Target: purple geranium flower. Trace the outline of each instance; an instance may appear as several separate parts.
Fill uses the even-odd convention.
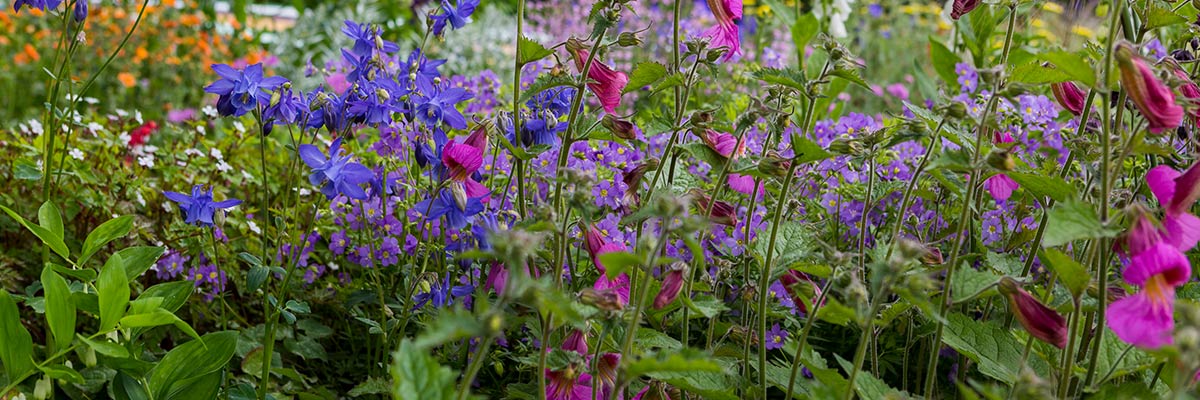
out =
[[[785,330],[781,329],[778,323],[776,323],[767,331],[765,348],[769,350],[778,349],[782,348],[787,339],[788,334]]]
[[[239,205],[242,201],[238,199],[231,199],[218,202],[213,202],[212,187],[205,193],[203,185],[195,185],[190,196],[178,192],[164,191],[164,195],[169,199],[179,204],[181,211],[185,213],[186,217],[185,222],[193,225],[210,227],[213,226],[213,217],[216,210],[230,208]]]

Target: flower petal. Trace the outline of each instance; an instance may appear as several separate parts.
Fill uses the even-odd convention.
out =
[[[1144,292],[1118,300],[1110,305],[1106,312],[1106,322],[1109,328],[1123,341],[1144,349],[1153,349],[1172,343],[1172,333],[1174,324],[1171,307],[1155,307],[1152,300]]]

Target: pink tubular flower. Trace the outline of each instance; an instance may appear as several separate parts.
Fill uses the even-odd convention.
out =
[[[1155,135],[1177,127],[1181,124],[1184,112],[1182,108],[1175,103],[1175,96],[1171,89],[1158,79],[1151,68],[1140,57],[1136,56],[1134,50],[1127,44],[1118,45],[1117,54],[1121,84],[1128,96],[1135,104],[1149,123],[1148,130]]]
[[[593,285],[593,289],[601,295],[606,296],[615,300],[615,306],[622,308],[628,304],[630,296],[630,282],[627,274],[622,273],[613,279],[608,279],[603,273]]]
[[[746,150],[746,144],[743,140],[739,146],[738,139],[732,134],[718,132],[707,128],[700,136],[701,140],[711,149],[722,156],[727,158],[732,157],[736,158],[744,155]]]
[[[1159,240],[1148,249],[1133,256],[1129,265],[1122,274],[1127,282],[1142,289],[1136,294],[1131,295],[1114,302],[1106,311],[1106,323],[1121,340],[1144,349],[1154,349],[1171,343],[1174,325],[1173,314],[1176,287],[1186,282],[1191,273],[1191,269],[1187,259],[1177,248]]]
[[[665,273],[660,291],[656,296],[653,303],[654,309],[661,309],[675,300],[676,297],[680,294],[684,280],[684,275],[687,269],[687,267],[681,263],[677,263],[671,270]]]
[[[743,0],[707,0],[708,6],[712,12],[718,24],[705,31],[702,35],[709,38],[714,48],[724,47],[728,49],[721,59],[722,63],[728,61],[735,55],[741,55],[739,28],[735,23],[743,17]]]
[[[1072,82],[1063,82],[1059,83],[1051,83],[1052,92],[1059,105],[1073,114],[1077,116],[1081,115],[1086,102],[1086,92],[1082,90]]]
[[[606,253],[622,251],[626,250],[625,245],[609,242],[594,225],[589,225],[585,232],[585,248],[588,252],[597,268],[602,274],[606,272],[606,269],[600,260],[599,256]]]
[[[1031,336],[1060,348],[1064,348],[1067,343],[1067,328],[1065,318],[1056,311],[1044,305],[1027,292],[1018,286],[1015,280],[1006,277],[1001,279],[998,290],[1007,297],[1013,313]]]
[[[1021,186],[1018,183],[1004,173],[999,173],[990,177],[984,181],[984,185],[988,192],[996,201],[1001,202],[1005,201],[1010,198],[1012,193]],[[1005,143],[1012,143],[1014,140],[1008,131],[994,133],[994,143],[998,144]]]
[[[954,0],[952,5],[951,18],[957,20],[968,13],[972,11],[981,4],[981,0]]]
[[[596,95],[606,113],[614,113],[621,100],[622,91],[628,83],[629,79],[627,74],[616,70],[598,60],[593,60],[592,64],[588,70],[588,79],[595,82],[588,83],[589,89]],[[590,53],[583,48],[583,44],[573,39],[568,42],[567,47],[572,51],[576,66],[582,73]]]
[[[1181,173],[1165,165],[1159,165],[1149,171],[1146,176],[1148,186],[1165,210],[1162,222],[1164,231],[1164,240],[1175,247],[1180,251],[1187,251],[1194,247],[1200,239],[1200,219],[1187,211],[1200,197],[1200,162],[1192,166],[1185,172]]]
[[[487,202],[490,197],[490,190],[484,185],[476,181],[471,177],[483,164],[483,156],[486,152],[487,134],[486,126],[481,125],[462,143],[451,140],[446,143],[442,153],[442,162],[447,170],[447,178],[462,183],[466,195],[470,198],[483,197],[482,201]]]
[[[1179,87],[1180,93],[1187,99],[1194,102],[1200,101],[1200,88],[1188,76],[1182,69],[1177,67],[1173,69],[1175,76],[1185,83]],[[1194,108],[1187,112],[1192,118],[1195,123],[1200,124],[1200,108]]]
[[[755,181],[754,177],[747,175],[743,175],[734,173],[730,173],[727,178],[730,188],[740,193],[747,194],[753,194],[755,187]],[[762,197],[765,193],[765,185],[759,185],[757,195]]]
[[[711,212],[708,216],[713,223],[729,226],[737,226],[738,219],[735,207],[727,202],[717,200],[715,201],[709,196],[698,189],[693,188],[689,192],[698,211],[702,215]]]
[[[795,305],[803,312],[808,313],[806,303],[802,300],[805,295],[801,290],[799,286],[802,282],[811,287],[813,297],[808,303],[814,302],[820,297],[822,292],[820,287],[805,274],[795,270],[789,270],[779,277],[780,282],[791,297]]]

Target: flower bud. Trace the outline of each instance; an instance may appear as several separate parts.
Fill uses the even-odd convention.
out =
[[[971,12],[981,4],[981,0],[954,0],[952,5],[951,18],[955,20],[959,19],[964,15]]]
[[[724,57],[728,51],[728,48],[724,47],[720,47],[711,50],[707,53],[706,62],[710,63],[714,63]]]
[[[994,168],[1003,171],[1012,171],[1015,167],[1015,161],[1008,150],[1000,148],[996,148],[990,152],[987,158],[987,163]]]
[[[77,0],[73,8],[73,18],[76,23],[81,23],[85,21],[89,13],[89,0]]]
[[[619,138],[626,140],[632,140],[636,139],[636,134],[634,130],[634,123],[620,119],[611,114],[606,114],[601,121],[601,125],[610,131]]]
[[[699,213],[703,214],[707,213],[713,223],[729,226],[735,226],[738,221],[736,210],[731,204],[721,201],[715,201],[709,196],[698,189],[692,188],[689,192]]]
[[[1148,130],[1154,134],[1160,134],[1164,131],[1178,127],[1182,123],[1183,110],[1175,101],[1174,92],[1158,78],[1144,60],[1137,56],[1133,48],[1126,43],[1120,43],[1117,48],[1116,56],[1120,70],[1120,78],[1121,86],[1149,123]]]
[[[1031,336],[1060,348],[1064,348],[1067,342],[1067,330],[1065,318],[1054,310],[1046,306],[1020,287],[1016,281],[1005,276],[999,283],[999,291],[1007,297],[1012,311]]]
[[[953,118],[958,119],[964,118],[967,114],[967,110],[966,105],[960,102],[955,102],[950,104],[946,109],[948,115]]]
[[[565,338],[561,348],[568,351],[574,351],[584,356],[588,355],[588,347],[586,335],[579,329],[574,330]]]
[[[590,288],[585,288],[580,291],[579,299],[581,303],[595,307],[602,310],[611,311],[619,311],[623,309],[624,305],[621,301],[619,295],[614,291],[608,290],[600,291]]]
[[[804,273],[794,270],[789,270],[779,277],[780,282],[788,293],[796,306],[803,312],[808,313],[806,302],[801,299],[811,299],[807,303],[811,303],[821,296],[821,288]],[[820,304],[814,306],[820,308]]]
[[[617,44],[620,46],[627,47],[640,46],[643,42],[635,33],[631,32],[622,32],[618,38]]]
[[[1077,116],[1081,115],[1086,101],[1086,93],[1072,82],[1063,82],[1059,83],[1051,83],[1052,92],[1059,105],[1073,114]]]
[[[460,182],[452,181],[450,185],[450,189],[457,206],[461,210],[466,210],[467,201],[468,199],[463,186]]]
[[[760,161],[758,165],[758,170],[766,175],[778,177],[780,178],[785,177],[790,166],[790,161],[782,157],[775,150],[770,150]]]
[[[376,90],[376,95],[380,102],[386,102],[390,100],[390,95],[388,91],[384,89],[381,88]]]
[[[687,265],[682,262],[676,262],[671,265],[671,270],[665,273],[660,291],[655,297],[653,305],[654,309],[661,309],[675,300],[681,291],[684,280],[684,275],[687,270]]]
[[[860,141],[846,137],[839,137],[830,144],[828,149],[835,153],[849,155],[855,155],[861,153],[863,150],[863,145]]]

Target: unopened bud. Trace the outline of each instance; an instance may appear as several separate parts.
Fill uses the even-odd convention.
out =
[[[619,35],[617,42],[619,46],[628,47],[636,46],[640,46],[643,42],[635,33],[629,32],[624,32]]]
[[[1015,161],[1008,150],[1000,148],[995,148],[988,156],[987,163],[994,168],[1003,171],[1012,171],[1015,167]]]
[[[603,118],[601,122],[602,125],[616,136],[625,140],[631,140],[636,139],[636,134],[634,130],[634,124],[631,122],[617,118],[611,114],[606,114]]]
[[[1008,298],[1011,310],[1030,335],[1060,348],[1064,348],[1067,342],[1067,329],[1065,319],[1056,311],[1046,306],[1020,287],[1016,281],[1007,277],[1000,279],[998,287],[999,291]]]

